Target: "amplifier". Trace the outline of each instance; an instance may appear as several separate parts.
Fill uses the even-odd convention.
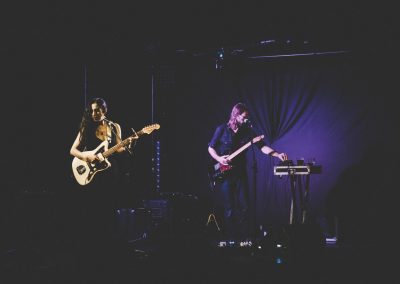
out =
[[[146,209],[150,210],[152,218],[155,219],[166,220],[170,218],[171,216],[171,208],[169,200],[161,199],[155,199],[153,200],[143,200],[143,205]]]
[[[123,239],[128,240],[135,240],[143,238],[151,231],[151,212],[144,208],[120,208],[116,210],[116,232],[117,236]]]

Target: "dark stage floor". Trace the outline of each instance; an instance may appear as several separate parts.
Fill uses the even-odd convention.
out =
[[[393,248],[388,244],[381,244],[364,241],[357,243],[315,243],[302,239],[280,240],[264,238],[245,242],[225,243],[203,235],[186,235],[170,236],[155,237],[109,245],[98,243],[89,248],[80,247],[80,251],[68,242],[50,242],[46,244],[14,247],[6,248],[2,253],[1,258],[3,283],[296,283],[338,283],[355,279],[356,283],[386,283],[391,279],[389,253]]]

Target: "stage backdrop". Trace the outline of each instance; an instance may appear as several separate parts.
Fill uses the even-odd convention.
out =
[[[77,185],[71,177],[71,159],[69,150],[76,135],[84,105],[85,98],[104,97],[110,106],[109,118],[121,123],[125,137],[131,133],[131,128],[138,130],[155,121],[162,126],[155,136],[143,136],[135,149],[134,155],[125,158],[126,181],[121,206],[134,207],[144,198],[155,198],[157,191],[152,174],[155,141],[160,140],[161,163],[160,192],[177,192],[195,195],[210,208],[204,208],[205,214],[211,209],[214,196],[210,189],[207,173],[210,160],[207,148],[216,126],[227,121],[233,105],[240,101],[246,103],[250,110],[253,124],[257,133],[265,135],[265,140],[273,149],[286,152],[293,161],[302,158],[322,166],[322,173],[310,176],[310,220],[331,224],[336,216],[339,220],[341,233],[348,236],[380,235],[392,227],[387,221],[392,215],[390,201],[395,201],[396,185],[394,181],[398,170],[397,106],[395,102],[395,73],[391,73],[387,65],[389,57],[377,52],[351,52],[339,55],[313,56],[250,60],[228,60],[221,70],[216,70],[214,59],[207,57],[170,58],[164,62],[120,55],[111,58],[93,57],[86,63],[82,60],[40,62],[23,60],[10,62],[2,69],[4,77],[3,93],[7,95],[3,114],[3,128],[8,146],[3,149],[2,182],[3,218],[11,225],[21,191],[56,195],[58,211],[67,212],[72,204],[62,194]],[[288,224],[291,193],[288,177],[273,176],[273,166],[279,162],[255,149],[255,161],[252,148],[248,151],[251,201],[251,208],[256,211],[257,223],[265,225]],[[255,162],[257,166],[256,176],[252,168]]]
[[[382,229],[384,203],[390,200],[389,193],[394,185],[395,170],[398,166],[394,159],[388,157],[399,156],[395,146],[394,132],[394,108],[389,90],[385,69],[377,57],[367,53],[350,52],[342,55],[307,56],[267,59],[228,60],[220,70],[215,69],[214,61],[208,58],[187,58],[176,63],[172,71],[175,75],[175,89],[164,94],[164,108],[168,110],[164,123],[170,136],[164,136],[162,143],[164,153],[163,176],[163,190],[192,192],[206,199],[212,197],[207,172],[210,159],[207,148],[214,131],[219,124],[227,122],[233,105],[238,102],[244,102],[250,110],[250,118],[257,133],[265,135],[265,142],[278,152],[286,152],[295,163],[299,159],[322,166],[322,174],[311,174],[309,200],[309,221],[316,222],[331,234],[336,220],[339,224],[340,233],[348,238],[380,233]],[[273,175],[273,168],[279,161],[250,148],[248,152],[251,205],[256,212],[256,223],[268,226],[288,223],[291,198],[290,182],[287,176],[281,178]],[[385,164],[385,170],[377,170],[380,164]],[[258,170],[254,175],[254,164]]]

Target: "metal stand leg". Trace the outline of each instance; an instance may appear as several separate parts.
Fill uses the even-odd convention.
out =
[[[306,183],[304,195],[304,199],[302,203],[302,223],[303,225],[306,221],[307,214],[308,208],[309,190],[310,179],[310,175],[307,175],[306,178]]]
[[[210,222],[214,222],[216,226],[218,231],[221,231],[215,216],[212,212],[210,215],[209,213],[208,219],[206,225],[207,226],[208,226]]]
[[[289,223],[292,224],[296,223],[297,221],[297,213],[296,206],[297,202],[296,201],[296,181],[295,176],[294,174],[290,174],[291,187],[292,195],[291,205],[290,214],[290,218]]]

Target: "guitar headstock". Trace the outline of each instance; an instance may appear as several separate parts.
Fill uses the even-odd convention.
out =
[[[258,142],[264,138],[264,135],[259,135],[261,136],[258,136],[254,138],[253,138],[252,142],[253,140],[253,144],[254,143]]]
[[[155,130],[160,128],[160,125],[158,124],[151,124],[153,125],[149,125],[143,128],[142,131],[144,133],[149,134]]]

